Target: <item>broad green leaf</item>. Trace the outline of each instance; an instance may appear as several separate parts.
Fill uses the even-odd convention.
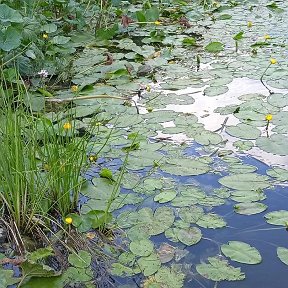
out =
[[[234,201],[239,202],[252,202],[261,201],[267,198],[261,189],[256,189],[258,190],[241,190],[233,191],[230,198]]]
[[[277,167],[273,167],[273,168],[266,171],[266,174],[277,179],[278,181],[283,182],[288,181],[288,170],[283,168]]]
[[[175,269],[174,270],[172,265],[172,267],[166,267],[162,266],[157,272],[155,275],[155,279],[157,284],[161,284],[160,285],[159,287],[172,288],[182,288],[184,283],[185,275],[184,273]]]
[[[21,23],[23,22],[23,18],[19,12],[18,11],[11,8],[5,4],[0,4],[0,22],[4,23],[11,23],[9,22],[16,23]]]
[[[270,212],[266,214],[265,214],[264,218],[266,219],[267,223],[275,225],[284,226],[286,227],[288,223],[288,211],[286,210],[279,210],[277,211]]]
[[[245,173],[243,174],[237,174],[225,176],[219,179],[218,182],[223,185],[229,188],[240,190],[251,190],[264,189],[269,187],[271,184],[267,181],[270,179],[266,176],[260,175],[253,173]]]
[[[252,140],[257,138],[261,135],[261,131],[255,127],[245,124],[241,123],[234,126],[228,126],[226,127],[226,131],[229,135],[243,139]]]
[[[195,223],[201,227],[206,228],[213,228],[211,229],[221,228],[226,226],[226,223],[224,219],[219,215],[212,213],[207,213],[209,214],[204,214],[202,217],[201,215],[200,219]]]
[[[220,52],[224,50],[224,47],[223,43],[215,41],[216,42],[210,42],[206,47],[205,45],[205,50],[208,52],[212,53],[216,53]]]
[[[184,244],[189,246],[197,244],[201,239],[202,238],[202,234],[200,229],[196,227],[191,227],[189,228],[183,229],[179,229],[177,232],[177,236],[180,242],[181,242]]]
[[[252,247],[248,244],[243,242],[237,241],[230,241],[226,244],[221,245],[221,250],[224,255],[234,261],[247,264],[257,264],[261,262],[262,258],[259,252],[256,248]]]
[[[246,215],[251,215],[260,213],[264,211],[268,208],[268,206],[262,203],[256,202],[250,202],[244,203],[246,202],[242,203],[241,203],[234,205],[234,211],[239,214]]]
[[[178,158],[180,159],[175,158],[177,159],[169,159],[166,164],[160,167],[163,171],[171,174],[184,176],[195,175],[199,175],[207,173],[210,169],[210,168],[207,164],[202,162],[198,160],[192,159]]]
[[[277,247],[277,255],[280,260],[285,264],[288,265],[288,249],[284,247]]]
[[[69,263],[75,267],[80,268],[86,268],[90,266],[91,260],[91,255],[89,252],[82,250],[80,250],[77,254],[75,253],[69,255],[68,259]]]
[[[153,242],[147,239],[142,239],[140,240],[136,240],[131,242],[130,245],[130,251],[136,255],[139,256],[149,256],[153,251],[153,246],[154,248]]]
[[[227,260],[216,257],[209,257],[208,260],[209,263],[205,264],[200,264],[196,265],[196,269],[198,273],[204,277],[213,281],[224,281],[222,280],[232,281],[241,280],[245,279],[245,274],[241,272],[241,268],[233,268],[235,267],[229,265]]]
[[[11,26],[9,26],[6,30],[2,31],[0,29],[0,49],[4,50],[4,51],[8,52],[20,46],[21,42],[21,35],[18,31],[18,30]]]
[[[151,255],[147,257],[143,257],[139,258],[137,262],[139,266],[139,267],[144,275],[144,276],[148,276],[152,275],[157,272],[160,267],[161,267],[161,263],[159,258],[157,254],[151,254]]]
[[[161,203],[165,203],[170,201],[174,199],[176,197],[177,193],[176,191],[172,190],[167,190],[169,191],[164,191],[160,193],[154,197],[154,201]]]
[[[267,152],[269,152],[275,154],[284,156],[288,155],[288,144],[287,146],[288,141],[288,137],[285,135],[274,134],[270,136],[272,137],[261,137],[256,140],[256,145],[261,149]]]

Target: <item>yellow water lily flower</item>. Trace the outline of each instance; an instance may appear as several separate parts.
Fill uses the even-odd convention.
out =
[[[277,63],[277,60],[275,58],[272,58],[271,57],[270,62],[272,65]]]
[[[78,91],[78,86],[76,85],[72,85],[71,87],[71,91],[75,93]]]
[[[48,36],[49,37],[47,33],[43,33],[42,38],[46,40],[47,38],[48,40]]]
[[[267,114],[265,117],[266,122],[267,121],[271,121],[273,117],[272,114]]]
[[[66,130],[68,130],[72,128],[72,127],[71,123],[67,122],[63,124],[63,128]]]
[[[266,40],[270,40],[271,38],[271,36],[267,34],[265,35],[264,36],[265,41]]]
[[[73,220],[71,217],[66,217],[65,219],[65,223],[69,225],[72,224]]]
[[[250,28],[254,25],[253,24],[252,21],[248,21],[247,23],[247,27]]]
[[[153,23],[156,25],[161,25],[161,22],[157,20]]]

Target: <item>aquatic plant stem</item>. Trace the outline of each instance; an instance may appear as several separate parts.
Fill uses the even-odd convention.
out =
[[[263,78],[265,74],[269,68],[272,64],[270,63],[263,73],[260,79],[260,81],[265,88],[267,89],[270,94],[270,95],[274,93],[274,92],[269,89],[265,84],[263,81]]]

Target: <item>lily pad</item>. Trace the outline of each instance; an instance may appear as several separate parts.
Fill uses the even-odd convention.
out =
[[[161,203],[165,203],[170,201],[174,199],[176,197],[177,193],[175,190],[167,190],[169,191],[164,191],[160,193],[154,197],[154,201]]]
[[[246,203],[241,203],[234,205],[234,211],[239,214],[246,215],[251,215],[260,213],[264,211],[268,208],[268,206],[262,203],[256,202],[248,202]]]
[[[240,190],[251,190],[264,189],[269,187],[271,184],[267,181],[270,179],[266,176],[260,175],[253,173],[244,173],[242,174],[237,174],[225,176],[219,179],[218,182],[223,185],[229,188]]]
[[[179,229],[177,232],[177,236],[180,242],[181,242],[184,244],[189,246],[197,244],[201,239],[202,238],[202,234],[200,229],[196,227],[189,227],[191,228],[183,229]]]
[[[209,263],[200,264],[196,265],[196,269],[198,273],[204,277],[213,281],[221,281],[225,280],[230,281],[242,280],[245,279],[245,274],[241,272],[241,268],[236,268],[228,264],[228,261],[224,259],[221,259],[217,257],[209,257],[208,260]]]
[[[272,137],[266,138],[268,137],[261,137],[256,140],[256,145],[261,149],[267,152],[269,152],[275,154],[284,156],[288,155],[288,144],[287,146],[288,140],[288,136],[278,134],[274,134],[270,136]]]
[[[139,240],[133,241],[130,243],[130,251],[136,255],[139,256],[149,256],[153,251],[153,246],[154,248],[153,242],[147,239],[143,239]]]
[[[279,211],[275,211],[267,213],[264,217],[265,218],[267,223],[275,225],[284,226],[286,227],[288,222],[288,211],[286,210],[277,210]]]
[[[277,255],[280,260],[285,264],[288,265],[288,249],[283,247],[277,247]]]
[[[261,135],[261,131],[255,127],[252,126],[247,124],[240,123],[235,126],[227,126],[225,131],[230,135],[236,137],[243,139],[251,140],[256,139]]]
[[[161,263],[159,258],[157,254],[151,254],[150,256],[146,257],[142,257],[137,261],[140,268],[144,276],[148,276],[152,275],[157,272],[160,267],[161,267]]]
[[[261,262],[262,258],[259,252],[256,248],[252,247],[248,244],[243,242],[237,241],[229,241],[228,244],[224,244],[221,246],[221,250],[224,255],[234,261],[247,264],[257,264]]]
[[[219,215],[213,213],[209,213],[204,215],[195,223],[201,227],[206,228],[213,228],[213,229],[217,228],[221,228],[226,226],[226,223],[224,219]]]

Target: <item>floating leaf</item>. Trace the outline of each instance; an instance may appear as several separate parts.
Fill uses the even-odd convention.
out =
[[[288,144],[287,146],[288,140],[288,136],[284,135],[274,134],[270,136],[272,137],[261,137],[256,140],[256,145],[261,149],[267,152],[269,152],[275,154],[284,156],[288,155]]]
[[[266,199],[266,197],[262,190],[260,189],[256,189],[258,190],[243,190],[233,191],[230,198],[234,201],[239,202],[253,202],[260,201]]]
[[[196,269],[199,274],[208,279],[215,281],[221,281],[225,280],[230,281],[241,280],[245,279],[245,277],[244,273],[242,273],[240,268],[236,268],[234,267],[229,265],[227,260],[218,258],[219,257],[209,257],[208,260],[209,263],[205,264],[200,264],[196,265]]]
[[[268,175],[277,179],[278,181],[283,182],[288,181],[288,170],[283,168],[277,167],[273,167],[273,168],[266,171],[267,175]]]
[[[175,247],[172,246],[167,243],[161,243],[161,244],[158,250],[157,251],[158,256],[161,262],[162,263],[166,263],[172,260],[175,254]]]
[[[161,263],[159,258],[157,254],[151,254],[150,256],[146,257],[142,257],[137,261],[140,268],[144,275],[145,276],[149,276],[157,272],[160,267],[161,267]]]
[[[180,242],[181,242],[184,244],[189,246],[197,244],[201,239],[202,235],[201,231],[199,228],[195,227],[189,227],[191,228],[183,229],[179,229],[177,232],[177,236]]]
[[[229,135],[243,139],[252,140],[257,138],[261,135],[261,131],[255,127],[252,126],[247,124],[240,123],[235,126],[228,126],[226,127],[226,131]]]
[[[175,269],[173,269],[173,265],[171,268],[162,266],[157,272],[155,275],[155,277],[156,283],[160,285],[155,287],[176,288],[182,288],[183,286],[184,281],[185,277],[185,274],[180,271],[178,271]]]
[[[226,226],[226,223],[224,219],[219,215],[213,213],[209,213],[202,216],[201,217],[201,218],[195,223],[201,227],[206,228],[213,228],[213,229],[217,228],[221,228]]]
[[[205,45],[205,50],[208,52],[212,53],[216,53],[220,52],[224,50],[224,47],[223,43],[215,41],[216,42],[210,42],[206,47]]]
[[[80,250],[77,254],[75,253],[69,255],[68,259],[69,263],[75,267],[82,268],[86,268],[90,265],[91,261],[91,254],[88,252],[84,250]]]
[[[266,214],[265,214],[264,218],[266,219],[267,223],[275,225],[284,226],[286,227],[288,222],[288,211],[286,210],[279,210],[277,211],[270,212]]]
[[[268,182],[269,178],[266,176],[260,175],[253,173],[246,173],[242,174],[237,174],[225,176],[219,179],[219,183],[229,188],[240,190],[251,190],[264,189],[269,187],[270,183]]]
[[[210,169],[210,168],[207,164],[202,162],[198,160],[190,159],[180,158],[178,159],[169,159],[166,164],[165,164],[160,168],[165,172],[167,172],[171,174],[178,175],[186,176],[193,175],[199,175],[207,173]]]
[[[257,264],[261,262],[262,260],[261,256],[259,252],[256,248],[252,247],[248,244],[243,242],[237,241],[229,241],[228,244],[224,244],[221,246],[221,250],[224,255],[234,261],[247,264]]]
[[[285,264],[288,265],[288,249],[283,247],[277,247],[277,255],[280,260]]]
[[[165,203],[170,201],[174,199],[176,197],[177,193],[176,191],[172,190],[167,190],[169,191],[164,191],[160,193],[154,197],[154,201],[161,203]]]
[[[239,214],[246,215],[251,215],[260,213],[264,211],[268,208],[265,204],[257,202],[249,202],[245,203],[241,203],[234,205],[234,211]]]
[[[136,255],[139,256],[149,256],[153,251],[153,246],[154,248],[153,242],[147,239],[142,239],[140,240],[136,240],[131,242],[130,245],[130,251]]]

